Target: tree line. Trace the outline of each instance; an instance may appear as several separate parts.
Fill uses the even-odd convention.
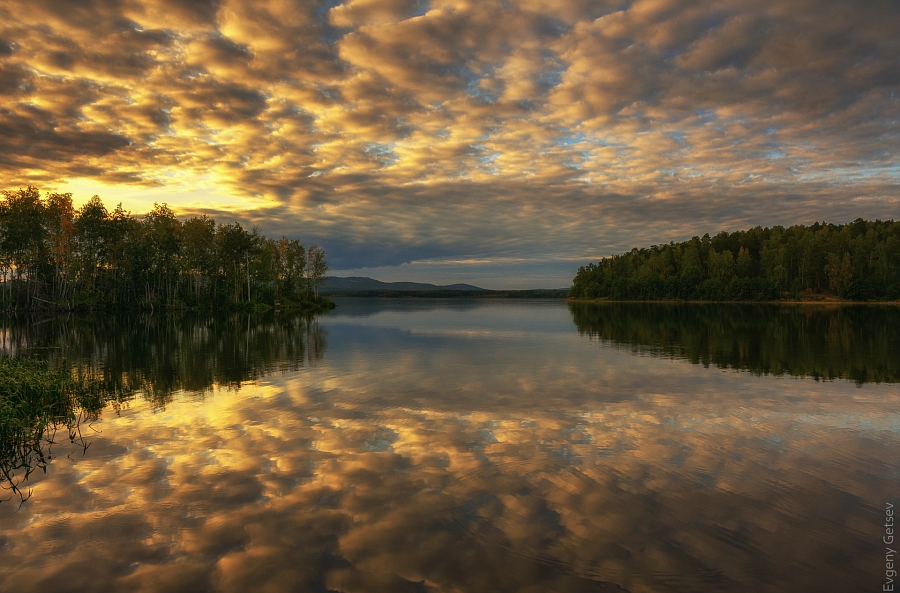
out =
[[[193,216],[182,222],[166,204],[155,204],[153,210],[140,218],[124,211],[120,204],[110,212],[97,195],[78,209],[74,208],[71,193],[49,193],[43,198],[35,187],[3,192],[0,201],[0,310],[67,309],[242,308],[265,304],[317,308],[331,305],[317,294],[328,269],[323,248],[313,245],[306,249],[298,240],[283,238],[276,240],[260,235],[257,228],[246,230],[239,223],[219,224],[206,215]]]
[[[799,299],[811,295],[829,296],[847,300],[866,300],[889,301],[900,299],[900,222],[858,219],[851,223],[842,225],[823,223],[766,228],[760,227],[731,233],[721,232],[713,237],[708,234],[682,242],[634,249],[627,253],[612,256],[579,268],[570,291],[570,299],[651,300],[673,299],[718,301]]]

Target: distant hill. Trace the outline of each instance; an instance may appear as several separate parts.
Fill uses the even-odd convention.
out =
[[[405,282],[383,282],[366,277],[329,277],[319,288],[320,293],[350,292],[365,291],[388,291],[392,292],[399,291],[414,291],[418,292],[429,291],[481,291],[486,289],[467,284],[437,285],[425,283]]]

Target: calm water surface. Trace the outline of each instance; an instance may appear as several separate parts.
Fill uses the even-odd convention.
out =
[[[890,308],[804,308],[732,306],[568,305],[562,302],[386,300],[345,299],[333,313],[310,320],[284,314],[258,317],[10,320],[0,322],[0,348],[8,354],[42,357],[103,379],[120,401],[81,427],[88,449],[63,443],[52,447],[53,460],[19,487],[33,490],[30,500],[0,502],[0,591],[633,591],[881,591],[885,580],[884,509],[900,495],[900,313]]]

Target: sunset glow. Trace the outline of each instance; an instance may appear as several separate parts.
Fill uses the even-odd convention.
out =
[[[0,187],[72,192],[77,206],[96,194],[137,214],[165,201],[183,215],[204,211],[221,221],[238,220],[270,236],[286,236],[325,246],[332,272],[398,280],[472,282],[490,288],[567,287],[579,264],[634,247],[752,226],[899,217],[900,209],[900,5],[893,1],[767,0],[751,3],[728,0],[578,0],[505,2],[453,0],[246,1],[226,0],[0,0]]]

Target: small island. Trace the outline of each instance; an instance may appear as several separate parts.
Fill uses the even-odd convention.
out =
[[[858,219],[848,224],[817,223],[810,225],[760,227],[729,233],[723,231],[712,237],[708,234],[682,242],[651,246],[612,256],[579,268],[569,294],[570,300],[603,300],[636,301],[669,300],[702,301],[826,301],[888,302],[900,300],[900,222]]]

